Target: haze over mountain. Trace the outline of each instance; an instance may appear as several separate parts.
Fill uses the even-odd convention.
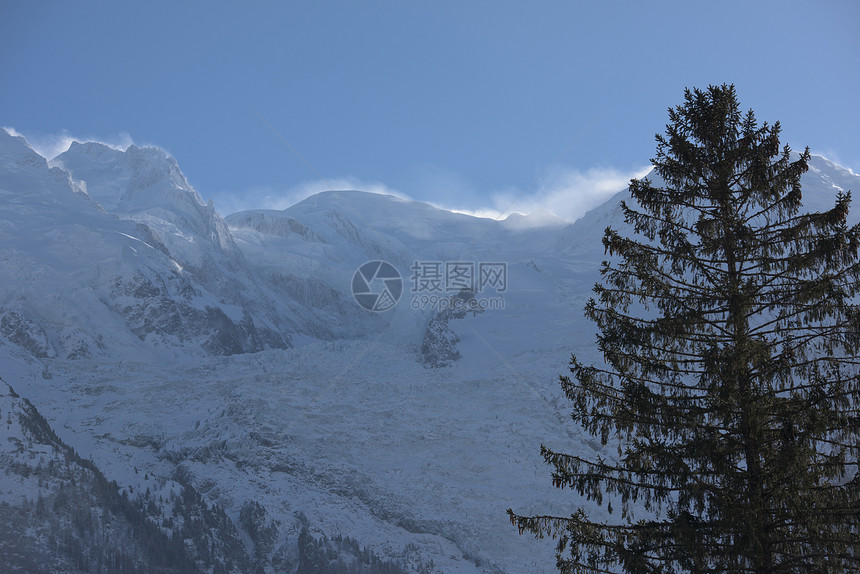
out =
[[[397,197],[350,190],[316,194],[283,211],[248,210],[223,217],[188,184],[175,160],[159,149],[131,146],[123,151],[97,143],[75,144],[49,163],[20,138],[0,129],[0,434],[0,515],[10,516],[0,538],[0,563],[8,570],[90,572],[120,564],[128,571],[399,572],[552,572],[554,544],[518,536],[504,512],[509,506],[524,512],[569,514],[579,504],[574,494],[556,491],[538,452],[541,442],[567,452],[601,448],[569,421],[568,406],[555,382],[571,353],[598,362],[592,327],[581,314],[604,257],[601,238],[605,226],[624,227],[617,208],[624,191],[574,223],[563,224],[543,214],[498,221],[454,213]],[[860,176],[816,156],[803,180],[805,208],[827,209],[839,190],[859,189]],[[382,312],[367,311],[352,294],[357,285],[367,285],[371,296],[400,288],[396,305]],[[371,261],[387,261],[400,277],[356,276]]]

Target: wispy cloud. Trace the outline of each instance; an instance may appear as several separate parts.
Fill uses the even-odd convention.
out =
[[[620,191],[626,189],[631,178],[641,178],[651,170],[650,166],[626,171],[612,168],[591,168],[583,171],[567,167],[559,167],[549,172],[534,191],[525,192],[512,188],[490,194],[488,205],[478,206],[442,206],[454,211],[482,217],[504,219],[513,214],[533,215],[534,224],[558,221],[553,216],[569,222],[573,221],[581,217],[589,210],[598,206]]]
[[[648,166],[626,171],[612,168],[591,168],[584,171],[566,167],[561,167],[550,172],[534,193],[523,196],[513,196],[509,193],[493,197],[496,207],[504,210],[526,214],[541,210],[548,211],[565,220],[573,221],[581,217],[589,210],[598,206],[620,191],[627,188],[631,179],[645,176],[652,168]]]
[[[836,151],[831,149],[821,150],[811,150],[812,155],[818,155],[835,164],[845,169],[853,174],[859,173],[852,168],[860,166],[860,162],[850,162],[839,156]]]
[[[67,132],[42,136],[36,135],[28,135],[26,138],[35,151],[47,159],[51,160],[62,153],[68,150],[73,142],[97,142],[119,150],[125,151],[129,146],[134,144],[132,137],[127,132],[121,132],[114,136],[102,137],[81,137],[72,135]]]
[[[527,220],[519,220],[516,225],[547,225],[557,223],[561,220],[571,222],[626,188],[630,179],[645,176],[651,167],[627,170],[608,168],[593,168],[582,170],[558,165],[543,176],[536,187],[524,191],[513,187],[487,194],[481,193],[453,173],[436,169],[429,175],[425,173],[419,174],[415,191],[419,194],[415,198],[445,209],[478,217],[504,219],[513,214],[531,215]],[[286,188],[263,186],[240,191],[224,191],[204,194],[214,201],[217,210],[223,215],[251,209],[285,209],[316,193],[331,190],[355,190],[392,195],[408,200],[412,197],[379,181],[364,181],[352,176],[311,180]],[[22,133],[13,128],[4,127],[9,133],[24,137],[37,153],[50,160],[67,150],[72,142],[96,141],[123,151],[135,142],[125,131],[109,137],[82,137],[63,131],[53,134]]]
[[[91,136],[83,137],[73,135],[66,130],[54,134],[23,133],[11,127],[5,127],[6,131],[15,136],[24,137],[34,150],[47,160],[51,160],[60,154],[68,150],[73,142],[98,142],[116,149],[125,150],[135,142],[127,132],[120,132],[114,136],[100,137]]]
[[[549,173],[535,190],[528,193],[512,188],[482,196],[476,192],[462,193],[463,202],[452,201],[442,188],[415,198],[446,210],[473,216],[502,220],[514,214],[529,215],[527,219],[517,219],[516,226],[542,226],[574,221],[627,187],[631,178],[643,177],[651,167],[626,171],[608,168],[593,168],[585,171],[561,167]],[[339,190],[356,190],[391,195],[405,199],[414,198],[380,182],[367,182],[350,177],[308,181],[286,189],[264,186],[239,192],[227,191],[211,194],[217,210],[223,215],[251,209],[285,209],[314,194],[332,189]]]

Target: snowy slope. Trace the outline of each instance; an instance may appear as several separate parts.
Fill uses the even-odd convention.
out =
[[[394,568],[409,572],[554,572],[553,543],[517,536],[504,511],[569,514],[579,503],[567,492],[556,492],[538,452],[541,442],[566,452],[600,448],[570,422],[567,406],[555,381],[572,351],[585,361],[597,361],[592,327],[581,314],[604,253],[599,239],[607,225],[620,227],[619,195],[571,225],[532,226],[471,217],[390,196],[344,191],[320,193],[282,211],[247,211],[222,219],[185,181],[174,160],[159,150],[132,147],[123,152],[95,144],[76,145],[49,166],[20,139],[0,133],[0,375],[42,412],[59,436],[123,488],[146,489],[146,476],[166,481],[179,476],[209,504],[225,510],[243,541],[250,561],[268,572],[293,572],[308,566],[312,549],[347,536]],[[505,264],[506,283],[464,295],[456,290],[420,291],[417,263]],[[402,276],[403,293],[394,308],[380,314],[361,308],[351,294],[356,269],[372,259],[388,261]],[[856,189],[860,177],[817,157],[804,180],[804,197],[815,210],[827,208],[838,189]],[[459,297],[488,303],[481,312],[447,312],[439,306]],[[343,559],[360,572],[358,554]]]
[[[164,207],[140,207],[135,213],[110,214],[85,191],[87,183],[56,167],[52,168],[21,139],[0,131],[0,271],[6,280],[0,286],[0,334],[33,348],[36,356],[88,357],[101,355],[114,356],[114,349],[136,349],[139,354],[189,348],[222,355],[289,345],[290,329],[288,308],[272,310],[265,302],[275,300],[244,271],[242,256],[213,208],[196,204],[193,190],[175,188],[172,181],[141,187],[143,194],[165,185]],[[166,163],[162,152],[152,153],[154,163]],[[114,173],[114,168],[105,168],[97,173]],[[113,154],[124,153],[100,146]]]
[[[302,292],[309,291],[309,285],[328,285],[332,291],[320,299],[318,290],[301,300],[310,307],[329,309],[328,326],[343,325],[342,332],[356,338],[372,333],[386,341],[418,344],[433,312],[420,301],[414,301],[412,289],[415,279],[412,267],[416,262],[461,262],[473,264],[484,262],[502,262],[506,264],[510,282],[530,282],[534,273],[534,259],[547,249],[560,248],[561,229],[556,227],[517,231],[501,222],[448,212],[423,203],[384,195],[355,191],[336,191],[317,194],[283,211],[252,211],[233,214],[226,219],[231,231],[250,263],[269,277],[287,285],[300,284]],[[404,282],[403,299],[391,312],[381,316],[368,313],[356,305],[351,292],[351,281],[358,267],[371,260],[384,260],[396,267]],[[443,297],[451,292],[432,292]]]
[[[133,145],[123,152],[96,142],[81,143],[73,142],[69,150],[51,160],[51,165],[64,169],[86,190],[87,194],[108,212],[121,218],[147,224],[157,238],[185,268],[193,272],[203,283],[214,281],[221,272],[220,265],[235,266],[240,256],[222,219],[216,214],[212,203],[205,204],[181,173],[175,160],[160,149],[151,147],[141,148]]]

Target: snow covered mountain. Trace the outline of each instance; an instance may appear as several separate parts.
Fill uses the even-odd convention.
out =
[[[117,349],[198,348],[217,355],[289,346],[289,311],[270,303],[274,295],[265,292],[243,268],[243,259],[221,218],[185,183],[174,162],[158,150],[133,148],[123,153],[98,144],[75,145],[55,161],[59,165],[68,160],[72,171],[51,167],[21,139],[0,131],[0,191],[4,207],[0,213],[0,236],[4,255],[0,268],[6,280],[0,292],[0,329],[7,338],[21,342],[37,356],[74,358],[112,356]],[[75,179],[77,167],[89,153],[95,164],[84,171],[101,203],[87,193],[88,181]],[[112,191],[120,200],[105,200]],[[104,182],[113,177],[113,187]]]
[[[573,224],[534,226],[471,217],[394,197],[351,191],[323,192],[282,211],[246,211],[223,218],[188,185],[175,160],[159,149],[130,147],[123,152],[97,143],[76,144],[49,163],[21,139],[0,130],[0,378],[0,515],[7,516],[0,542],[6,570],[91,572],[113,560],[143,572],[161,568],[164,552],[175,552],[174,571],[293,572],[553,572],[553,543],[518,536],[504,512],[509,506],[523,512],[569,514],[579,501],[554,489],[538,451],[541,442],[566,451],[601,448],[569,422],[568,407],[555,381],[572,351],[585,360],[597,360],[592,327],[581,314],[604,254],[599,240],[606,225],[621,226],[617,196]],[[838,190],[858,189],[859,176],[816,156],[804,181],[805,205],[825,209]],[[378,313],[363,308],[352,293],[366,288],[369,301],[391,307]],[[40,553],[26,552],[13,534],[19,527],[35,534],[26,542]],[[48,503],[63,511],[57,521],[43,519]],[[146,532],[144,543],[125,544],[132,532]],[[98,539],[99,553],[81,554]],[[69,504],[69,491],[88,503]]]

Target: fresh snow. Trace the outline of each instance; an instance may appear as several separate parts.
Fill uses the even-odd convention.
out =
[[[538,450],[541,442],[563,452],[601,451],[601,446],[570,421],[569,407],[556,382],[572,352],[585,361],[598,361],[593,328],[582,313],[604,256],[600,240],[606,225],[622,226],[618,204],[622,193],[573,224],[562,225],[544,214],[545,226],[519,216],[501,222],[444,211],[423,203],[357,191],[319,193],[283,211],[253,210],[222,218],[186,181],[174,160],[158,149],[132,147],[123,152],[94,143],[77,144],[48,164],[21,139],[0,132],[0,375],[45,416],[60,437],[124,488],[147,489],[145,476],[170,478],[178,466],[190,472],[196,489],[238,523],[241,506],[256,500],[279,525],[277,547],[292,548],[304,526],[317,536],[350,536],[384,559],[398,560],[414,572],[433,563],[437,572],[554,572],[554,542],[518,535],[504,511],[568,515],[581,503],[573,493],[556,491]],[[506,263],[508,289],[475,294],[502,302],[502,307],[450,318],[447,323],[460,358],[445,368],[426,367],[419,348],[437,312],[412,291],[414,262]],[[365,311],[351,298],[350,285],[357,267],[371,260],[387,260],[400,271],[405,291],[395,309],[377,314]],[[804,181],[804,199],[814,209],[826,209],[838,189],[856,189],[860,177],[816,156]],[[28,486],[6,484],[0,474],[0,500]]]

